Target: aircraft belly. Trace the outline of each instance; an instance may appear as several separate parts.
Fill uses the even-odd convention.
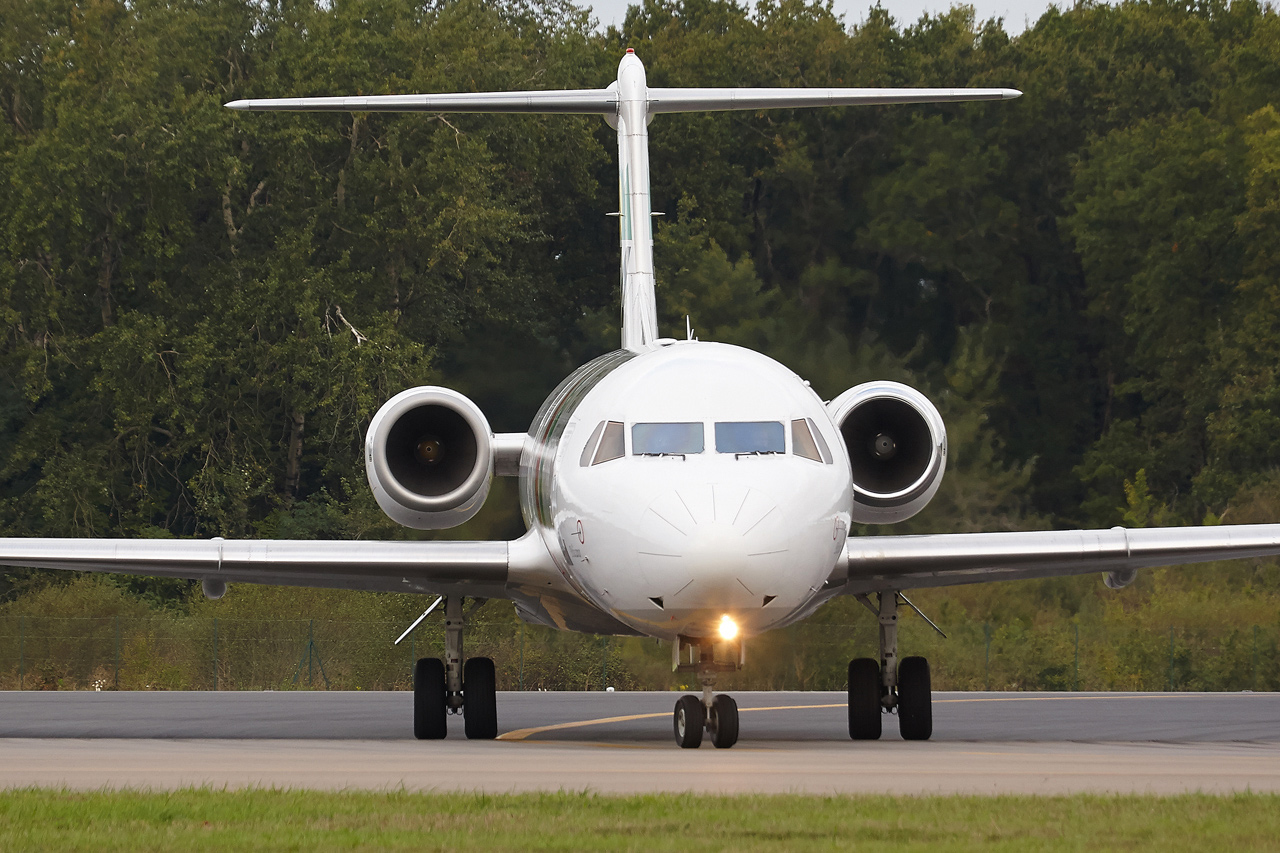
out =
[[[561,630],[603,635],[626,636],[635,636],[642,633],[627,625],[588,602],[572,595],[525,587],[511,587],[509,593],[519,617],[528,624],[543,625]]]

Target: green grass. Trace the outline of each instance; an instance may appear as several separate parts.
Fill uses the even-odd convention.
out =
[[[170,793],[127,791],[82,792],[42,789],[0,791],[0,850],[330,850],[353,849],[396,850],[842,850],[866,846],[897,851],[994,850],[1274,850],[1280,842],[1280,795],[1234,795],[1014,797],[856,797],[651,795],[623,797],[568,793],[515,795],[423,794],[399,791],[326,793],[300,790],[184,790]]]

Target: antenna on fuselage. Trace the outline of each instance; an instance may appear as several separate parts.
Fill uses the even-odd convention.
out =
[[[257,111],[350,111],[598,114],[618,132],[620,208],[620,280],[622,315],[622,348],[638,352],[658,346],[647,130],[653,115],[685,112],[925,103],[1014,99],[1023,93],[1014,89],[825,88],[648,88],[644,66],[630,47],[619,64],[617,79],[605,89],[577,90],[236,100],[225,105],[231,109]]]

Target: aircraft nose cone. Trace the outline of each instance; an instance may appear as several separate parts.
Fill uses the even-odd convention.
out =
[[[709,485],[683,488],[662,495],[651,503],[642,519],[642,537],[650,546],[640,554],[642,571],[654,595],[664,596],[666,607],[761,608],[764,596],[777,594],[772,589],[788,548],[782,515],[775,502],[759,490],[737,485]]]

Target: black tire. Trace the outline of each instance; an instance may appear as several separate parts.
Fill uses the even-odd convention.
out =
[[[898,711],[900,731],[903,740],[928,740],[932,733],[931,692],[931,681],[928,661],[922,657],[906,657],[900,661],[898,676]]]
[[[444,739],[447,735],[447,708],[444,665],[441,660],[434,658],[424,658],[416,661],[414,669],[413,689],[414,697],[414,737],[421,740],[434,739]]]
[[[478,657],[466,660],[463,673],[464,713],[464,728],[467,739],[494,739],[497,735],[496,676],[493,660],[487,658]]]
[[[851,660],[848,669],[848,725],[850,738],[856,740],[875,740],[880,738],[882,731],[882,683],[879,663],[869,657]]]
[[[681,697],[676,703],[673,719],[673,726],[676,742],[681,748],[697,748],[701,745],[704,729],[706,725],[706,711],[700,699],[692,694]]]
[[[737,742],[739,733],[739,716],[736,701],[728,695],[716,695],[713,700],[708,721],[707,727],[712,737],[712,743],[717,748],[730,748]]]

